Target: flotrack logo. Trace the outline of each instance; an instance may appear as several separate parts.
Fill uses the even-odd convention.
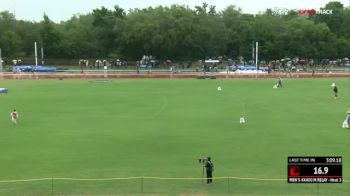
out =
[[[292,9],[290,10],[285,8],[281,8],[275,7],[273,11],[273,14],[278,15],[287,15],[291,12],[294,12],[300,15],[308,15],[306,16],[313,15],[331,15],[333,14],[333,10],[329,9],[324,9],[322,8],[318,10],[314,9]]]
[[[333,14],[333,10],[327,9],[320,9],[318,10],[314,9],[303,9],[299,10],[296,10],[297,13],[301,15],[307,15],[305,14],[310,15],[329,15]]]

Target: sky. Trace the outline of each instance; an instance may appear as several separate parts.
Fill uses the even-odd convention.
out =
[[[118,5],[125,10],[137,8],[155,7],[160,5],[167,6],[174,4],[183,5],[188,5],[191,9],[196,5],[202,5],[203,2],[207,2],[208,4],[215,5],[217,10],[221,11],[229,5],[235,5],[241,8],[244,13],[256,14],[270,8],[302,9],[318,9],[325,6],[329,1],[340,1],[345,7],[349,6],[350,0],[217,0],[213,1],[203,0],[154,0],[150,1],[142,0],[58,0],[0,0],[0,11],[6,10],[14,13],[17,19],[40,22],[43,17],[43,13],[47,14],[51,20],[55,22],[66,21],[76,14],[86,14],[90,12],[95,8],[99,8],[103,6],[109,9],[113,9],[114,5]]]

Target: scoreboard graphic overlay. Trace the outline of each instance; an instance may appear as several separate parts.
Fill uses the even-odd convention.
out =
[[[288,157],[288,183],[342,183],[343,179],[342,178],[342,157],[312,157],[295,156],[291,157]]]

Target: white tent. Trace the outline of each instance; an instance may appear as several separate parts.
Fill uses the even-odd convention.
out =
[[[213,60],[209,59],[210,60],[205,60],[205,63],[219,63],[221,61],[217,60]]]

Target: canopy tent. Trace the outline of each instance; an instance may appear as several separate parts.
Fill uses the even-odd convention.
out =
[[[220,63],[220,61],[218,60],[214,60],[208,59],[210,60],[205,60],[205,63]]]

